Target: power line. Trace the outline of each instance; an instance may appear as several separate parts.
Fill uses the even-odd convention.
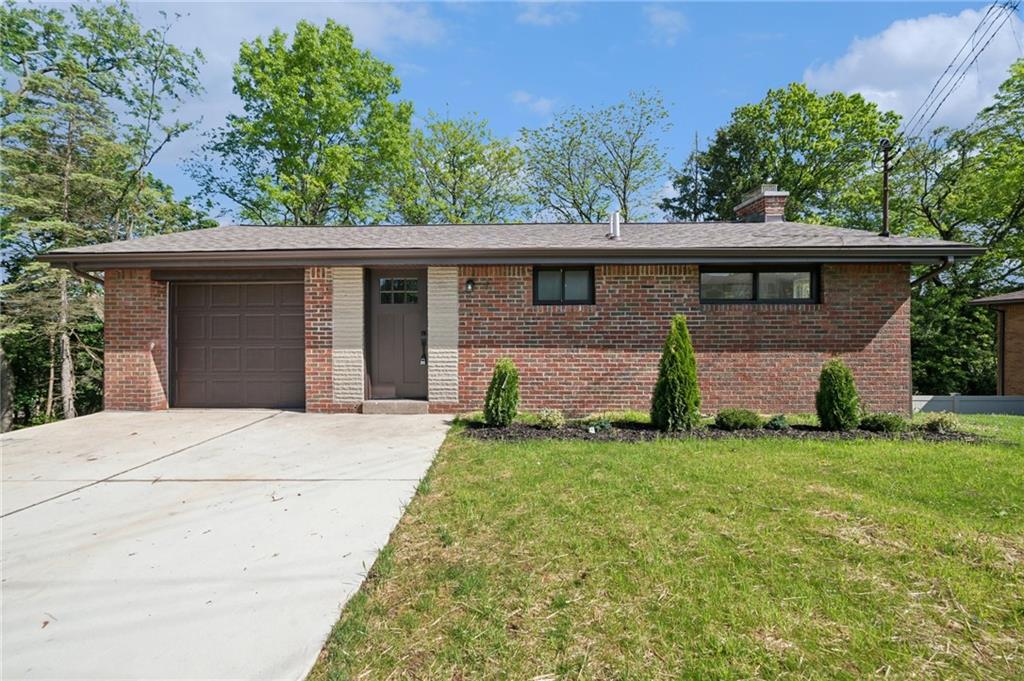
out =
[[[921,105],[904,127],[902,138],[908,140],[915,138],[926,129],[942,106],[956,89],[984,51],[1006,23],[1014,16],[1021,0],[1013,0],[991,5],[984,16],[956,56],[937,81]],[[1004,11],[992,15],[992,10],[997,7]],[[972,43],[971,49],[964,55],[964,48]],[[1001,13],[1002,21],[998,21]]]
[[[903,124],[904,130],[909,130],[913,125],[915,120],[932,98],[936,91],[942,81],[954,66],[967,46],[973,42],[973,39],[987,21],[997,4],[993,3],[987,9],[985,13],[974,30],[968,37],[945,69],[932,86],[930,90],[909,119]]]
[[[997,25],[993,24],[988,31],[981,36],[982,42],[978,48],[969,53],[969,60],[965,61],[960,69],[955,73],[956,77],[948,83],[946,88],[940,91],[942,97],[932,109],[929,117],[921,119],[911,137],[914,137],[925,131],[944,103],[960,84],[971,68],[1009,19],[1013,17],[1015,8],[1019,4],[1018,0],[1011,5],[1004,6],[1007,10],[1004,14],[1001,22]]]
[[[1014,16],[1021,0],[1005,0],[999,3],[991,5],[956,55],[937,80],[926,98],[903,127],[903,132],[897,136],[901,147],[893,156],[893,168],[898,165],[907,149],[908,143],[926,130],[941,108],[1004,25]],[[1002,11],[1002,21],[998,22],[999,14],[991,14],[997,6]],[[973,46],[965,55],[964,50],[969,43]],[[948,74],[949,78],[942,84]]]

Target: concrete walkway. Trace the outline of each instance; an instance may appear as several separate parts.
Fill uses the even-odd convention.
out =
[[[447,431],[447,418],[435,415],[405,416],[324,415],[258,410],[177,410],[151,413],[104,413],[2,435],[2,679],[301,679],[306,675],[342,606],[356,590],[407,505]]]

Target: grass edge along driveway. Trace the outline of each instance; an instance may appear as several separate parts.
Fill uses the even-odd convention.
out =
[[[1024,674],[1024,417],[965,417],[965,423],[988,438],[982,444],[903,442],[809,442],[789,440],[663,441],[639,444],[540,441],[517,444],[478,442],[453,429],[400,524],[330,636],[310,679],[387,678],[747,678],[767,675],[800,678],[918,677],[1019,678]]]

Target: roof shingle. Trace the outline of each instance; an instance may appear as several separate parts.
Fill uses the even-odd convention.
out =
[[[565,224],[553,223],[462,225],[326,227],[297,227],[234,225],[58,250],[52,254],[129,254],[325,250],[329,251],[429,249],[462,252],[539,249],[621,252],[657,249],[676,251],[718,249],[769,249],[946,248],[956,251],[970,246],[954,242],[902,236],[882,237],[872,232],[791,222],[761,223],[706,222],[702,223],[631,223],[622,225],[621,240],[608,240],[606,224]]]

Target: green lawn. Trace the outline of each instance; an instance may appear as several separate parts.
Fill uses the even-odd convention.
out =
[[[590,678],[913,677],[1024,678],[1024,417],[964,417],[971,428],[988,436],[984,444],[932,444],[920,442],[669,441],[641,444],[550,442],[507,444],[476,441],[454,430],[360,592],[347,606],[310,678],[314,679],[385,678]]]

